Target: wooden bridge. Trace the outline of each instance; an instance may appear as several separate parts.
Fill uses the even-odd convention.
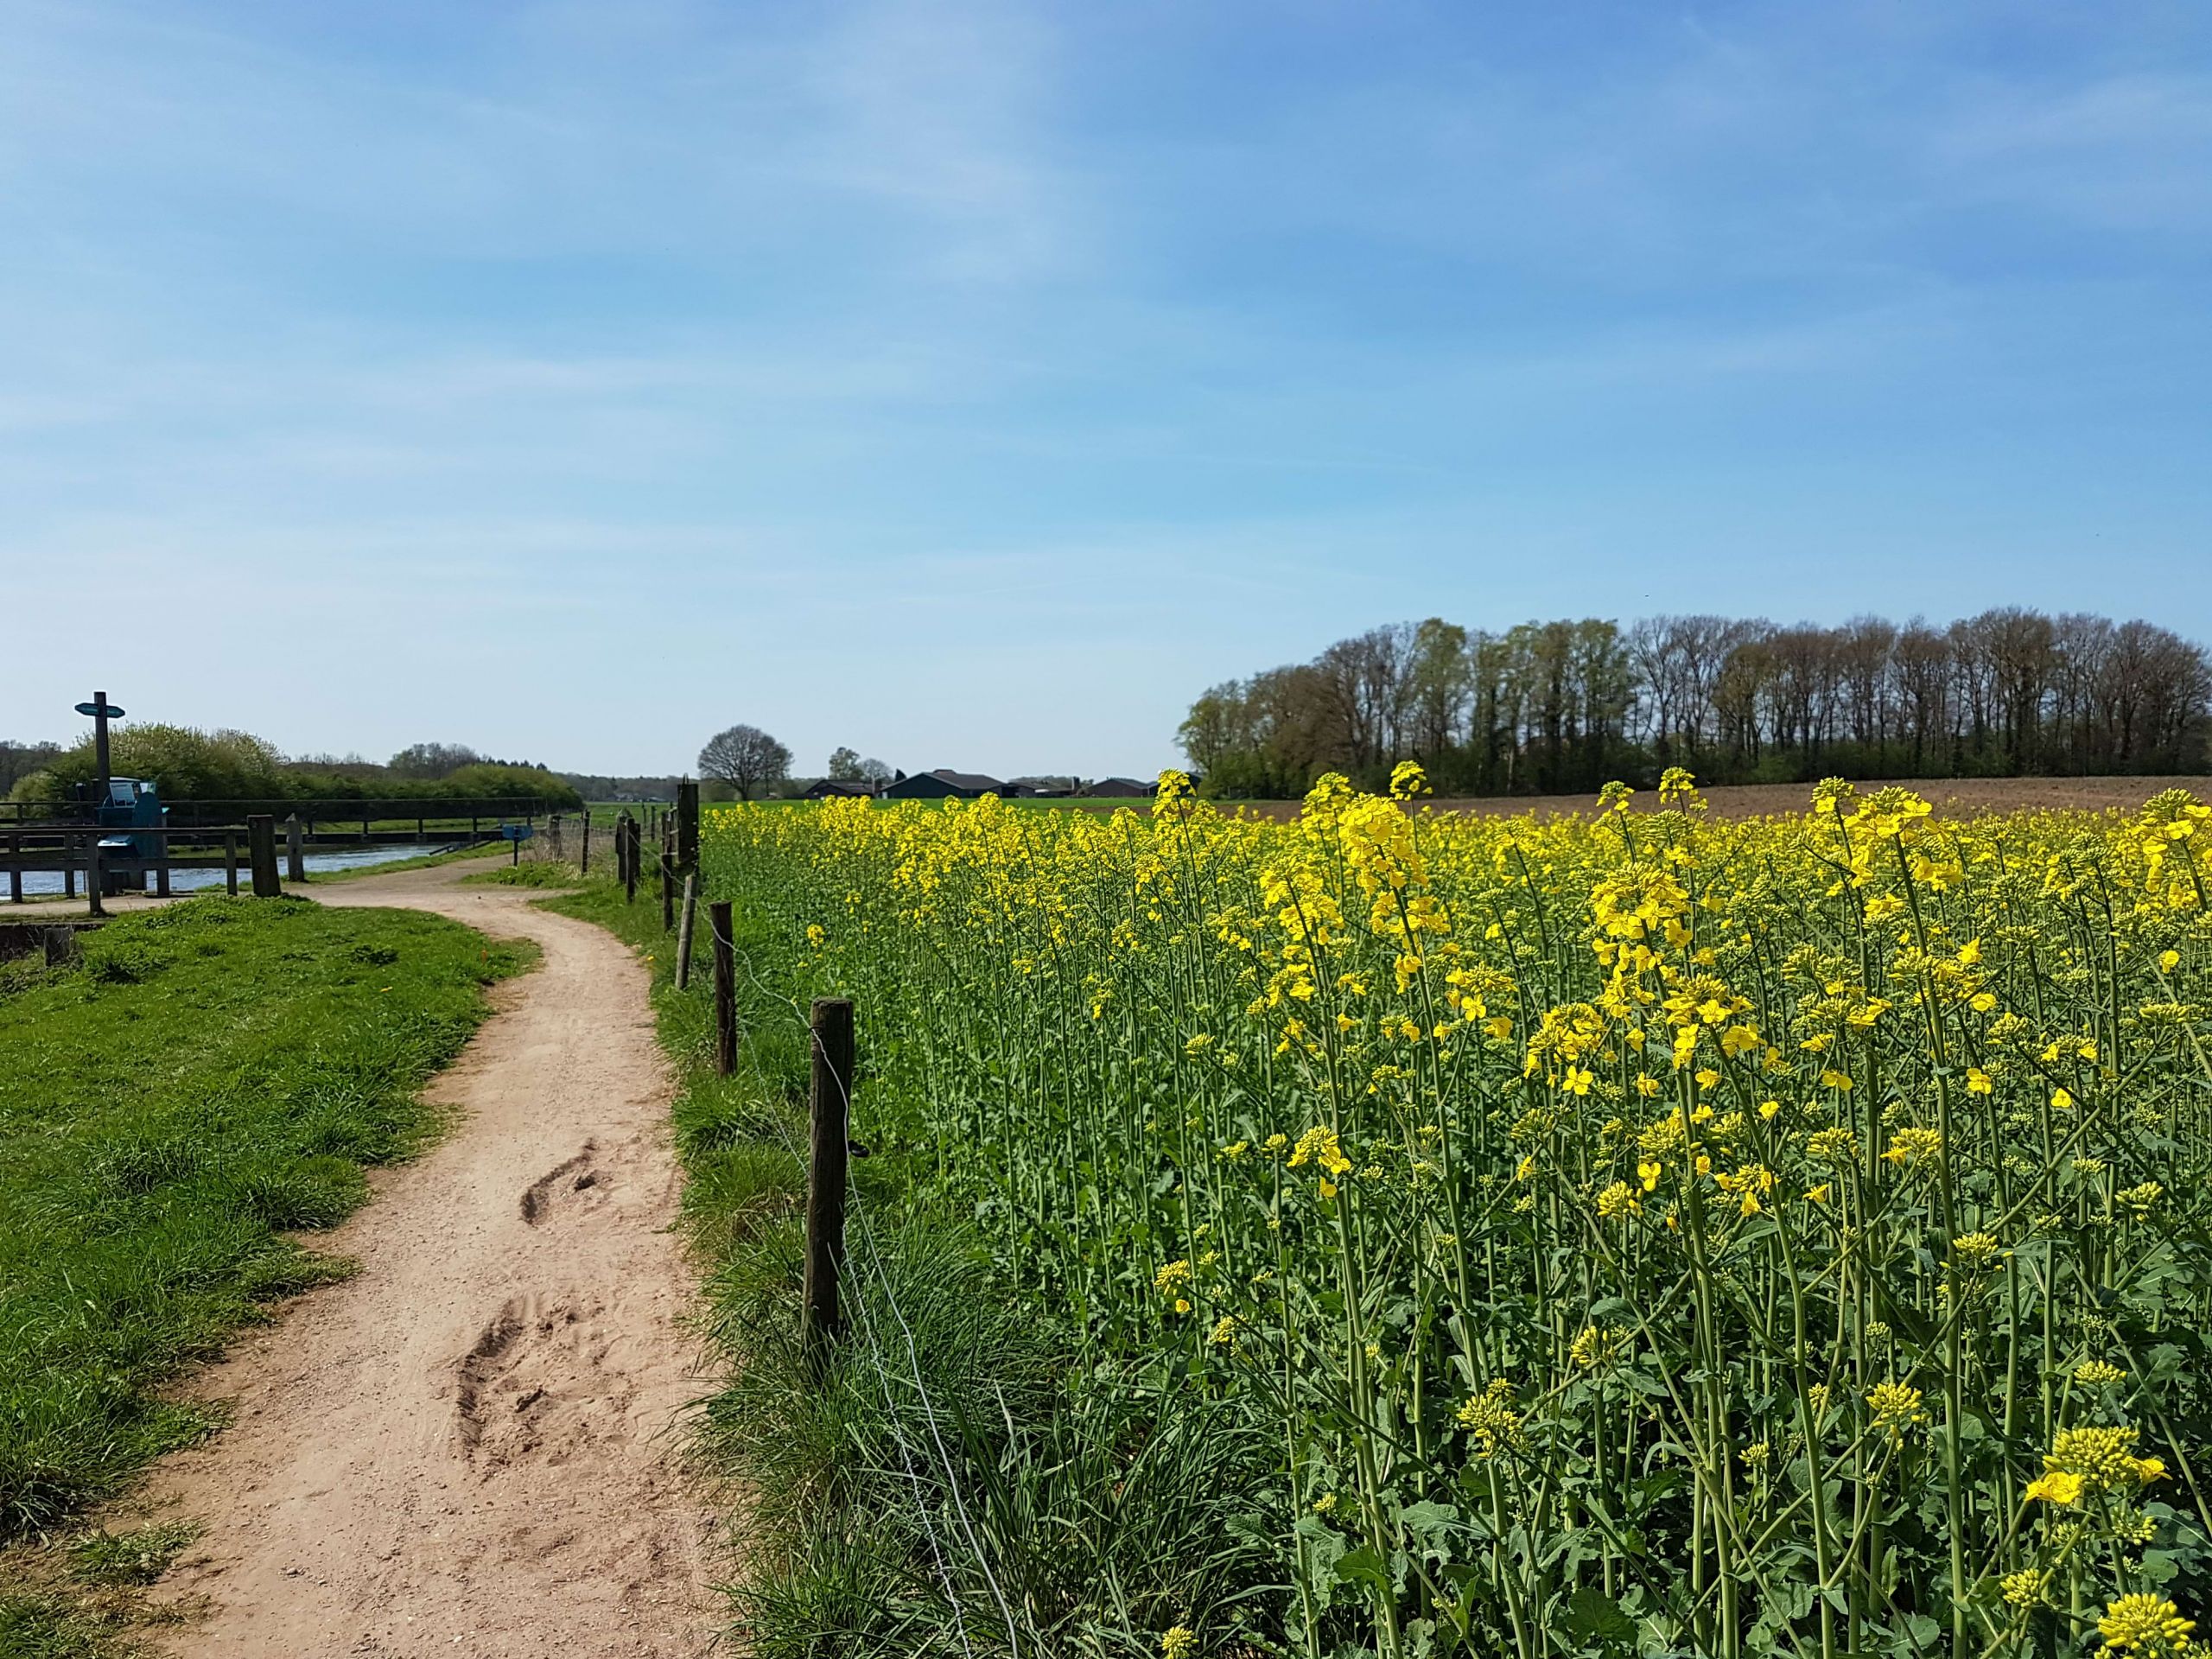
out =
[[[451,847],[510,838],[511,825],[534,830],[542,817],[557,842],[563,816],[541,798],[489,798],[472,800],[194,801],[170,804],[168,823],[157,829],[85,823],[77,807],[33,803],[0,803],[0,870],[7,874],[10,903],[25,903],[23,876],[31,873],[60,874],[66,899],[76,897],[80,880],[92,914],[102,914],[101,896],[128,889],[169,894],[175,870],[223,869],[227,893],[237,893],[242,860],[253,876],[257,893],[276,891],[276,838],[283,835],[289,880],[303,881],[308,854],[405,844]],[[156,855],[99,843],[125,840],[158,845]]]

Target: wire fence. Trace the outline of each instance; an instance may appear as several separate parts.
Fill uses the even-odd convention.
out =
[[[972,1561],[1004,1625],[1011,1659],[1019,1659],[1024,1649],[1020,1625],[1027,1625],[1032,1652],[1044,1651],[1044,1640],[1024,1605],[1020,1620],[992,1563],[984,1537],[979,1535],[957,1452],[946,1442],[943,1426],[946,1413],[931,1394],[913,1327],[899,1301],[873,1216],[855,1185],[849,1183],[846,1196],[848,1220],[858,1222],[859,1249],[850,1225],[845,1236],[845,1279],[858,1319],[847,1326],[843,1341],[865,1363],[881,1400],[912,1510],[950,1610],[960,1649],[972,1657],[976,1652],[968,1628],[963,1594],[954,1580],[952,1561],[961,1555]],[[767,986],[730,936],[721,935],[711,919],[709,926],[755,995],[740,1001],[740,1050],[755,1033],[744,1008],[764,1006],[786,1012],[806,1036],[810,1059],[820,1055],[820,1038],[807,1011],[794,997]],[[955,1524],[950,1551],[924,1484],[923,1465],[940,1485]],[[804,1168],[810,1161],[784,1114],[767,1115],[787,1152]],[[846,1080],[830,1065],[817,1071],[836,1080],[849,1135],[855,1103]],[[877,1301],[896,1328],[897,1351],[888,1346],[877,1314]],[[909,1435],[909,1413],[918,1414],[926,1435]],[[912,1405],[902,1410],[900,1397],[911,1389]]]

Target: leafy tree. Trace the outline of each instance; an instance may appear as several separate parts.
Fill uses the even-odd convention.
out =
[[[65,751],[60,744],[42,741],[23,742],[8,741],[0,742],[0,790],[11,789],[19,779],[41,770],[60,757]]]
[[[880,760],[870,757],[863,760],[859,764],[858,777],[879,788],[893,781],[894,778],[893,769]]]
[[[265,740],[236,730],[207,731],[155,722],[129,722],[112,728],[111,767],[114,775],[152,780],[167,800],[266,798],[287,793],[281,753]],[[92,784],[98,775],[94,742],[89,735],[44,770],[21,779],[15,792],[22,799],[67,800],[73,786]]]
[[[849,747],[840,747],[833,751],[829,758],[827,774],[829,779],[837,781],[859,781],[862,779],[861,760],[856,751]]]
[[[788,776],[792,755],[787,747],[756,727],[740,723],[712,736],[700,752],[697,765],[702,776],[727,782],[737,789],[741,798],[750,800],[755,791]]]
[[[582,797],[562,778],[542,767],[481,760],[456,769],[442,779],[442,792],[454,798],[491,799],[531,797],[566,810],[582,807]]]
[[[486,762],[488,758],[464,745],[434,742],[417,742],[395,753],[387,765],[391,772],[403,778],[443,779],[462,767]]]

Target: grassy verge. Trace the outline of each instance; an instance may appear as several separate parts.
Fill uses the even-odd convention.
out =
[[[52,969],[26,958],[0,970],[0,1541],[57,1534],[88,1504],[118,1492],[150,1459],[207,1432],[208,1411],[164,1397],[160,1387],[280,1296],[343,1274],[346,1266],[289,1235],[336,1224],[365,1196],[362,1166],[406,1156],[438,1127],[417,1090],[458,1050],[485,1013],[485,984],[525,965],[525,951],[439,918],[404,912],[328,911],[302,901],[201,898],[120,918],[84,938],[82,961]],[[90,1615],[47,1597],[0,1592],[0,1652],[62,1652]]]
[[[502,843],[480,844],[337,871],[309,872],[308,886],[319,887],[375,876],[379,876],[497,856],[506,857],[508,849]]]
[[[547,907],[602,925],[633,946],[652,970],[658,1032],[680,1071],[674,1126],[686,1171],[686,1229],[705,1270],[708,1330],[728,1360],[728,1383],[702,1415],[699,1448],[712,1468],[741,1479],[747,1494],[743,1576],[728,1590],[747,1650],[763,1659],[1023,1653],[1155,1655],[1158,1631],[1195,1600],[1221,1601],[1231,1576],[1250,1578],[1255,1547],[1238,1531],[1247,1480],[1264,1479],[1268,1454],[1244,1423],[1170,1378],[1095,1375],[1073,1361],[1077,1347],[1048,1300],[1022,1291],[1018,1268],[995,1259],[966,1214],[942,1200],[937,1178],[952,1149],[900,1135],[896,1103],[878,1099],[869,1048],[899,1039],[861,1021],[854,1134],[868,1149],[854,1161],[845,1294],[849,1336],[817,1376],[798,1351],[809,1041],[802,999],[837,988],[810,983],[812,955],[782,920],[740,910],[734,919],[741,1039],[735,1075],[712,1072],[707,919],[702,912],[690,989],[675,989],[675,938],[661,931],[657,893],[626,905],[613,880],[543,864],[471,878],[505,885],[568,886]]]

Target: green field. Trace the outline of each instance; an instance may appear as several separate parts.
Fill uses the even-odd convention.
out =
[[[435,918],[396,911],[327,911],[308,903],[205,898],[118,919],[85,938],[82,961],[54,969],[27,958],[0,967],[0,1541],[54,1533],[122,1487],[153,1457],[207,1432],[209,1413],[165,1397],[160,1386],[279,1298],[347,1270],[289,1235],[336,1224],[365,1196],[362,1166],[404,1157],[436,1133],[436,1114],[416,1098],[423,1084],[456,1053],[486,1012],[485,985],[525,965],[524,950]],[[36,1651],[51,1611],[0,1589],[0,1651]]]

